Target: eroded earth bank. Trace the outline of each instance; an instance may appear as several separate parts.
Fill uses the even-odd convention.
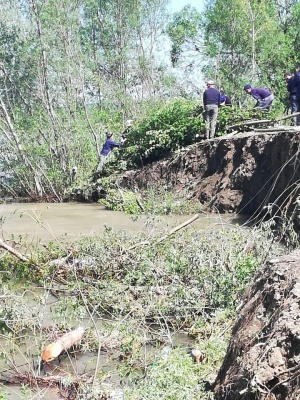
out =
[[[222,212],[238,212],[259,217],[272,215],[277,217],[277,222],[282,216],[291,215],[293,222],[299,230],[299,182],[300,178],[299,157],[299,146],[300,132],[291,132],[256,134],[250,133],[224,137],[211,141],[195,144],[183,150],[171,159],[160,161],[147,166],[137,171],[130,171],[122,178],[121,185],[133,188],[137,186],[143,188],[159,183],[167,185],[174,190],[185,190],[190,197],[197,197],[207,210]]]
[[[300,284],[298,278],[300,274],[300,251],[296,250],[290,254],[270,261],[256,276],[255,283],[248,292],[232,332],[232,336],[223,365],[216,380],[215,395],[217,400],[226,399],[242,399],[246,400],[265,399],[292,399],[296,400],[300,398]]]

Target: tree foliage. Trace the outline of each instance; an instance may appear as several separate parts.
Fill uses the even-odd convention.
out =
[[[169,23],[167,28],[167,32],[172,43],[171,52],[171,60],[173,67],[177,64],[181,55],[183,51],[189,49],[190,52],[195,52],[199,51],[199,33],[201,26],[201,16],[196,9],[188,5],[183,8],[182,11],[174,14],[173,21]]]
[[[76,2],[69,0],[0,0],[2,12],[0,19],[0,87],[1,91],[0,114],[0,144],[2,152],[1,170],[6,173],[2,188],[13,187],[13,194],[34,197],[53,196],[60,201],[66,189],[71,185],[70,170],[76,165],[79,179],[87,179],[97,162],[97,158],[106,127],[119,129],[127,118],[140,114],[139,103],[146,99],[157,99],[172,95],[172,84],[161,61],[155,58],[167,19],[167,0],[120,0],[115,2],[90,0]]]
[[[121,154],[122,158],[126,159],[128,167],[135,167],[152,162],[161,158],[165,157],[171,153],[195,142],[200,133],[204,128],[204,122],[197,109],[197,105],[196,101],[175,99],[165,104],[159,104],[149,111],[149,115],[142,120],[130,134],[128,139]]]
[[[0,145],[2,157],[0,169],[4,177],[0,184],[14,196],[27,196],[36,197],[53,196],[60,202],[73,183],[69,173],[76,165],[78,182],[87,180],[96,165],[105,130],[122,130],[126,118],[141,120],[133,144],[127,143],[124,152],[129,158],[128,165],[137,165],[137,149],[140,163],[148,162],[193,142],[202,128],[202,122],[190,119],[186,83],[191,83],[193,69],[197,71],[203,70],[206,76],[215,79],[236,102],[244,100],[242,86],[248,82],[269,87],[283,104],[286,94],[283,71],[292,68],[298,60],[300,3],[295,0],[207,0],[204,14],[200,15],[194,8],[187,6],[173,16],[169,25],[168,0],[81,0],[77,2],[70,0],[0,0],[1,11],[0,22]],[[168,70],[166,59],[166,33],[171,40],[171,58],[178,71],[183,70],[189,75],[187,82],[182,74],[180,80]],[[175,103],[170,99],[186,97],[187,103]],[[148,105],[156,103],[152,116],[148,113],[154,109]]]
[[[213,2],[207,2],[205,30],[206,53],[215,64],[213,69],[207,65],[207,71],[214,79],[225,87],[227,92],[234,96],[234,92],[248,82],[259,83],[277,91],[277,79],[282,80],[282,76],[288,62],[291,49],[288,41],[285,37],[279,22],[275,3],[271,1],[262,2],[257,0],[230,0],[226,2],[219,0]]]
[[[183,9],[180,13],[174,15],[173,20],[169,25],[168,31],[175,54],[183,56],[184,47],[194,37],[201,38],[201,42],[197,45],[198,51],[198,65],[202,62],[202,68],[206,77],[215,80],[219,86],[236,101],[243,102],[242,89],[245,83],[251,83],[268,87],[274,91],[277,98],[283,103],[286,97],[286,92],[283,77],[285,70],[292,70],[298,61],[297,56],[299,49],[299,15],[300,5],[298,0],[268,0],[264,1],[256,0],[206,0],[203,17],[197,25],[191,15],[187,16],[187,9]],[[192,61],[191,55],[185,52],[186,56]],[[187,17],[188,23],[183,23]]]

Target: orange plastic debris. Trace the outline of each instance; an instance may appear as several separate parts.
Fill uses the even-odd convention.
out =
[[[82,327],[78,327],[78,328],[72,331],[65,334],[56,341],[47,345],[45,349],[42,352],[41,357],[44,362],[48,362],[53,360],[58,357],[61,353],[61,352],[66,350],[68,349],[76,343],[81,340],[82,337],[84,333],[84,328]]]

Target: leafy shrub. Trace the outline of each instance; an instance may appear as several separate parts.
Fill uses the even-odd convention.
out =
[[[218,136],[223,136],[226,132],[226,128],[231,125],[241,123],[244,121],[256,120],[269,119],[275,118],[276,113],[272,110],[271,112],[267,113],[262,112],[258,110],[248,109],[243,109],[239,107],[221,107],[218,114],[217,133]]]
[[[134,167],[151,162],[169,155],[173,151],[180,148],[194,143],[204,127],[203,120],[196,111],[197,107],[197,102],[188,100],[176,99],[162,106],[161,104],[155,106],[146,118],[138,124],[134,130],[129,134],[122,153],[123,158],[127,159],[129,167]]]
[[[138,215],[141,211],[141,210],[138,204],[136,196],[133,192],[129,191],[119,190],[110,188],[106,193],[105,199],[101,200],[101,203],[104,204],[107,209],[115,211],[122,211],[128,214],[133,214]]]
[[[173,214],[177,215],[182,214],[187,214],[199,212],[200,208],[200,202],[193,200],[188,200],[185,192],[179,194],[172,192],[167,188],[160,187],[154,188],[149,188],[140,193],[136,193],[131,191],[118,188],[115,186],[109,186],[106,190],[105,199],[101,200],[101,203],[105,205],[107,209],[117,211],[122,211],[128,214],[132,214],[137,215],[141,213],[159,215],[168,215]]]

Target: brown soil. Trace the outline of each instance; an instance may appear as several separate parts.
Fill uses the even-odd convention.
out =
[[[229,212],[238,212],[256,216],[268,213],[279,217],[288,212],[292,212],[300,206],[295,203],[299,194],[300,171],[299,164],[299,146],[300,132],[285,132],[273,134],[266,134],[254,135],[250,133],[237,135],[231,138],[223,137],[215,140],[195,144],[185,149],[179,154],[170,159],[156,162],[139,170],[127,172],[122,178],[121,186],[144,188],[155,185],[159,182],[173,189],[187,192],[190,198],[195,195],[208,211]],[[300,220],[299,213],[294,216],[295,223],[299,224]]]
[[[215,383],[215,400],[254,400],[259,399],[269,400],[273,399],[280,400],[286,399],[293,400],[300,399],[300,284],[298,280],[300,273],[300,249],[277,260],[271,260],[255,279],[255,283],[248,293],[233,329],[231,341],[225,358]]]

